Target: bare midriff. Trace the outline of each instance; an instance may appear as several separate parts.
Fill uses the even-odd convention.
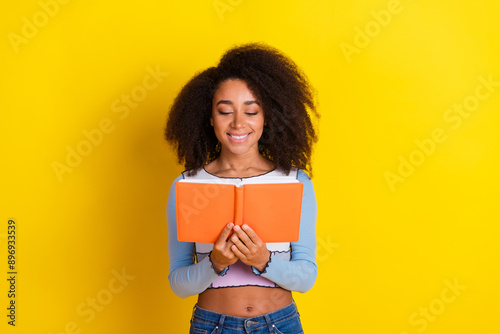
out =
[[[292,292],[279,288],[271,288],[252,286],[245,286],[243,287],[234,287],[211,289],[207,289],[199,295],[197,305],[202,308],[215,312],[233,316],[244,317],[252,317],[275,311],[292,303]]]

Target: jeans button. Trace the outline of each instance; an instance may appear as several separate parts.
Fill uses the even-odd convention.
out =
[[[254,321],[248,320],[246,322],[246,327],[249,328],[254,325],[259,323]]]

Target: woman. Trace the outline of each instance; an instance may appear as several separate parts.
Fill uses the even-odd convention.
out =
[[[187,170],[173,182],[186,178],[199,179],[215,179],[219,182],[235,184],[248,177],[264,184],[268,178],[282,178],[297,179],[304,184],[299,241],[290,243],[264,243],[250,226],[228,223],[214,244],[181,242],[177,240],[174,184],[170,190],[167,211],[169,231],[169,279],[172,289],[179,296],[184,297],[199,294],[191,322],[191,333],[303,333],[300,319],[291,291],[305,292],[313,286],[317,269],[315,261],[316,245],[315,229],[316,213],[316,201],[312,183],[306,172],[311,173],[311,151],[317,137],[309,113],[317,117],[312,91],[305,76],[292,61],[280,52],[266,45],[250,44],[231,49],[223,55],[217,67],[212,67],[196,75],[184,86],[171,107],[164,136],[175,148],[179,161]]]

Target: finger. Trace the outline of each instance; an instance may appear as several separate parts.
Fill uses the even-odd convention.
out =
[[[242,252],[240,251],[236,245],[232,245],[231,248],[232,251],[236,257],[243,261],[247,259],[246,255]]]
[[[259,246],[263,244],[262,240],[260,238],[251,227],[246,224],[243,224],[241,228],[243,228],[242,229],[248,237],[254,244]]]
[[[237,236],[249,249],[252,248],[253,248],[253,243],[252,241],[247,234],[240,226],[236,225],[233,228],[234,233],[235,231],[235,236]]]
[[[230,235],[232,231],[234,224],[235,223],[230,222],[225,226],[216,242],[216,244],[220,244],[219,245],[226,242]]]
[[[245,243],[239,238],[237,234],[235,234],[231,237],[230,241],[233,242],[236,247],[240,252],[244,253],[248,253],[249,251],[249,249]],[[231,247],[232,250],[235,247]]]

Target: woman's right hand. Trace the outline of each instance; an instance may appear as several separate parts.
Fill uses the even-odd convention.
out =
[[[234,225],[233,223],[228,223],[221,233],[218,239],[214,245],[213,249],[210,255],[210,259],[215,270],[218,274],[225,268],[230,265],[234,264],[238,259],[231,249],[231,246],[235,244],[229,239]]]

